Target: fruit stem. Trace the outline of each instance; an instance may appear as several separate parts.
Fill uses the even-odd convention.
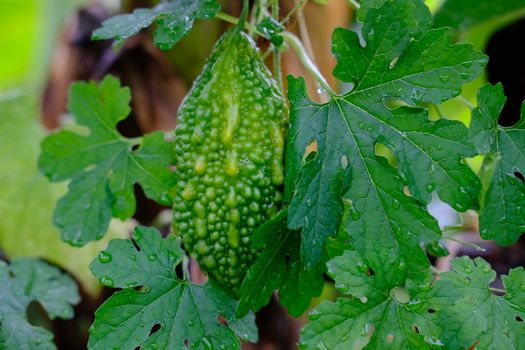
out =
[[[308,70],[328,94],[333,97],[336,95],[322,74],[309,56],[299,38],[290,32],[285,31],[280,34],[286,43],[295,51],[304,67]],[[216,17],[227,22],[234,24],[238,24],[238,19],[235,17],[222,12],[217,12]],[[258,31],[256,27],[249,23],[245,23],[245,28],[256,32],[259,36],[266,37]]]

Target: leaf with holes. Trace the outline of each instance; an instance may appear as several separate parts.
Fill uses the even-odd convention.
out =
[[[525,271],[522,267],[511,270],[508,276],[502,276],[502,281],[505,288],[505,296],[497,296],[489,289],[489,285],[495,280],[496,274],[487,262],[480,258],[472,259],[465,257],[453,259],[451,271],[443,273],[435,284],[430,301],[436,306],[443,330],[439,337],[445,344],[447,349],[473,348],[487,350],[520,349],[525,343]]]
[[[435,314],[427,312],[432,308],[426,296],[430,286],[430,276],[426,275],[426,283],[416,284],[406,279],[408,275],[406,269],[402,269],[387,271],[383,270],[375,271],[354,251],[346,250],[343,255],[328,262],[328,274],[335,279],[337,289],[349,297],[340,298],[333,302],[324,301],[310,313],[310,322],[303,328],[300,345],[302,349],[329,349],[333,350],[354,349],[431,349],[440,342],[436,336],[441,331],[435,322]]]
[[[77,132],[62,130],[47,137],[42,143],[42,153],[39,160],[39,168],[53,181],[71,180],[68,193],[58,202],[54,215],[54,223],[60,230],[64,241],[76,246],[101,238],[105,233],[112,216],[125,220],[134,214],[136,205],[133,185],[139,182],[147,197],[165,205],[171,205],[170,190],[175,183],[173,173],[168,167],[174,160],[172,143],[165,140],[163,133],[158,132],[145,135],[139,142],[121,136],[116,128],[117,123],[126,118],[129,112],[130,90],[122,87],[116,78],[108,76],[99,84],[82,82],[73,84],[69,97],[69,108],[79,125],[88,129]]]
[[[213,18],[220,8],[220,4],[215,0],[179,0],[175,1],[168,1],[160,3],[152,9],[141,8],[137,9],[132,13],[115,16],[103,22],[103,26],[93,32],[92,39],[95,40],[114,39],[117,46],[127,39],[135,35],[141,30],[148,27],[155,21],[157,27],[154,33],[154,44],[163,50],[168,50],[189,33],[193,25],[194,20]]]
[[[477,151],[468,140],[468,129],[460,122],[447,120],[429,121],[427,109],[417,107],[425,103],[438,103],[459,95],[462,85],[480,75],[487,58],[469,45],[450,45],[451,33],[447,28],[431,29],[431,15],[423,3],[417,0],[385,1],[381,8],[369,8],[364,18],[363,35],[367,46],[361,47],[357,33],[339,28],[334,31],[332,48],[338,62],[334,72],[335,77],[354,86],[350,92],[341,96],[332,96],[328,103],[316,104],[307,97],[304,81],[300,79],[289,79],[289,97],[291,104],[291,122],[286,160],[286,199],[292,197],[289,209],[288,224],[291,229],[303,229],[302,252],[308,265],[319,262],[326,239],[340,229],[348,234],[355,248],[374,269],[387,269],[405,263],[413,278],[430,265],[419,244],[440,239],[440,229],[425,207],[435,191],[441,199],[460,211],[477,207],[477,196],[480,185],[476,176],[466,164],[464,158],[476,155]],[[376,155],[375,151],[379,144],[390,147],[398,164],[394,168],[383,158]],[[313,150],[305,157],[308,148]]]
[[[236,301],[211,281],[201,285],[194,284],[177,276],[176,267],[183,259],[184,253],[173,235],[164,239],[155,228],[137,227],[131,240],[112,240],[108,246],[90,266],[93,273],[107,286],[125,289],[115,293],[96,311],[95,321],[90,330],[89,349],[108,349],[119,348],[126,349],[143,348],[174,349],[240,349],[240,343],[236,334],[244,340],[255,342],[257,337],[253,313],[241,319],[235,317]],[[228,324],[221,322],[222,317]]]
[[[70,319],[73,315],[73,305],[77,304],[80,300],[75,283],[72,279],[57,268],[37,259],[21,258],[14,258],[9,266],[0,260],[0,349],[56,349],[53,339],[53,334],[43,328],[31,325],[26,318],[27,308],[31,302],[35,301],[40,303],[51,319],[59,318]]]
[[[525,230],[525,186],[523,182],[523,174],[525,174],[525,103],[522,107],[521,119],[517,124],[511,127],[502,127],[498,125],[498,118],[506,99],[501,85],[492,86],[487,84],[478,91],[478,107],[473,110],[470,131],[471,136],[481,152],[486,153],[480,172],[483,187],[480,196],[480,234],[485,239],[494,239],[498,244],[505,245],[513,244]]]
[[[300,232],[289,230],[286,226],[287,209],[284,209],[256,230],[252,236],[254,248],[259,249],[264,248],[248,271],[240,289],[240,298],[237,314],[241,316],[247,314],[249,310],[257,311],[268,303],[274,290],[279,289],[279,302],[286,307],[291,315],[298,317],[307,309],[311,302],[312,297],[318,296],[321,292],[324,282],[322,275],[324,271],[324,264],[320,264],[312,269],[307,270],[300,256]]]

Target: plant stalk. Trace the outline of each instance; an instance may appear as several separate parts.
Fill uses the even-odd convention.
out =
[[[281,33],[281,35],[286,43],[296,52],[302,64],[313,76],[324,90],[331,96],[335,96],[334,92],[322,74],[309,56],[299,38],[290,32],[285,31]],[[235,17],[222,12],[218,12],[215,17],[233,24],[238,24],[238,19]],[[252,30],[262,37],[266,37],[258,31],[256,27],[249,23],[245,23],[245,28]]]
[[[289,32],[282,32],[281,35],[286,43],[296,52],[300,60],[303,65],[313,76],[325,91],[331,96],[335,96],[334,92],[326,80],[312,60],[306,51],[299,38],[293,34]]]

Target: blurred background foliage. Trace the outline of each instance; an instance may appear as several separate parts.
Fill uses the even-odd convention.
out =
[[[0,165],[0,258],[7,259],[17,256],[33,256],[45,259],[68,271],[78,281],[83,293],[83,302],[77,307],[75,320],[48,322],[47,326],[55,331],[58,347],[65,349],[82,348],[93,312],[109,293],[92,277],[87,265],[111,238],[126,236],[134,222],[112,221],[110,232],[104,239],[81,248],[73,248],[62,242],[59,233],[52,225],[52,213],[57,200],[64,194],[66,184],[50,184],[37,170],[40,140],[52,129],[69,122],[66,107],[68,85],[73,81],[81,79],[98,79],[109,73],[116,75],[132,89],[132,116],[118,127],[125,135],[132,136],[155,130],[170,130],[175,126],[177,108],[194,78],[198,75],[212,46],[229,24],[215,20],[197,23],[193,31],[170,51],[162,52],[152,46],[150,35],[146,32],[127,42],[118,50],[114,50],[109,42],[90,42],[90,32],[113,13],[130,11],[137,7],[151,6],[157,0],[108,0],[100,1],[78,0],[0,0]],[[468,104],[475,104],[476,91],[484,83],[502,81],[509,100],[500,121],[508,126],[517,120],[519,105],[525,97],[525,50],[521,47],[525,33],[525,0],[426,0],[427,4],[434,14],[437,26],[451,26],[456,42],[472,42],[476,48],[489,54],[491,60],[485,75],[464,87],[461,97],[445,102],[437,108],[428,105],[432,118],[446,117],[469,123],[470,111]],[[310,0],[303,8],[304,23],[295,19],[288,23],[288,30],[303,34],[301,25],[306,24],[317,64],[332,86],[339,84],[330,75],[335,63],[329,51],[331,31],[338,26],[353,26],[358,29],[346,0]],[[262,342],[268,345],[265,349],[294,349],[299,323],[292,321],[273,303],[258,316]],[[134,220],[167,228],[170,215],[159,215],[163,209],[146,200],[138,190],[139,204]],[[522,263],[523,242],[503,254],[498,248],[488,249],[486,258],[503,272]],[[316,97],[316,85],[291,51],[283,56],[283,67],[285,74],[305,75],[311,88],[310,94]],[[223,12],[239,14],[240,0],[222,0]],[[336,292],[328,283],[322,296],[315,301],[334,298]],[[476,231],[476,218],[466,215],[465,231]],[[294,0],[280,0],[284,15],[295,6]],[[258,43],[263,51],[268,48],[268,42],[259,39]],[[265,327],[264,318],[281,320]],[[478,159],[471,162],[474,168],[480,164]],[[381,153],[389,157],[388,148]]]

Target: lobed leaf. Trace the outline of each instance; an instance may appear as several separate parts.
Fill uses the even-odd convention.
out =
[[[428,274],[425,283],[416,284],[406,279],[408,275],[406,269],[386,271],[382,270],[375,271],[354,251],[348,250],[342,255],[328,262],[328,274],[335,279],[337,289],[347,296],[339,298],[334,302],[324,301],[309,314],[310,322],[302,329],[300,348],[305,349],[387,349],[432,349],[441,342],[436,336],[440,330],[435,316],[427,311],[431,306],[426,293],[430,287]]]
[[[26,315],[29,304],[34,301],[39,302],[51,319],[59,318],[68,319],[73,317],[73,306],[80,301],[75,282],[68,276],[55,267],[37,259],[23,258],[14,258],[9,266],[0,260],[0,349],[56,349],[53,339],[53,334],[44,328],[31,325],[27,319]]]
[[[202,285],[194,284],[187,280],[179,278],[176,273],[176,265],[182,261],[184,254],[174,236],[163,239],[160,233],[155,229],[137,226],[132,240],[113,240],[91,265],[92,272],[107,286],[125,289],[114,294],[96,311],[95,321],[90,330],[88,349],[129,348],[187,349],[189,345],[193,349],[240,349],[240,343],[236,334],[245,340],[255,342],[257,337],[253,313],[241,318],[235,318],[236,301],[211,280]],[[222,316],[228,324],[220,322]]]
[[[405,264],[414,279],[430,265],[419,244],[438,240],[441,234],[436,222],[426,209],[434,191],[459,212],[478,207],[477,196],[480,186],[478,179],[465,162],[465,158],[475,156],[478,152],[468,139],[468,129],[460,122],[447,120],[429,121],[427,110],[420,107],[425,103],[439,103],[458,95],[462,86],[479,75],[486,63],[486,57],[468,45],[451,45],[451,32],[446,29],[431,29],[431,15],[420,0],[378,1],[377,8],[367,7],[362,31],[366,46],[361,46],[357,33],[344,29],[334,31],[332,48],[338,62],[333,74],[341,80],[353,84],[353,90],[342,96],[333,96],[327,104],[316,104],[308,98],[303,80],[290,78],[289,83],[289,97],[291,105],[291,124],[287,148],[286,179],[286,198],[290,199],[288,226],[295,230],[302,229],[302,253],[308,266],[319,262],[327,238],[341,232],[349,236],[354,247],[374,269],[386,269]],[[395,167],[376,154],[377,145],[384,145],[391,149],[397,163]]]
[[[501,296],[496,295],[488,288],[497,275],[487,262],[480,258],[472,259],[465,257],[453,259],[451,271],[443,273],[437,281],[431,294],[431,303],[436,305],[443,331],[439,336],[445,344],[445,349],[473,348],[484,350],[519,349],[525,341],[525,271],[522,267],[511,270],[508,276],[503,276],[502,280],[505,288],[505,295]]]
[[[484,239],[494,239],[498,244],[505,245],[514,244],[525,230],[525,219],[523,212],[525,205],[525,187],[521,177],[525,172],[525,103],[521,111],[521,120],[515,125],[511,127],[503,127],[498,125],[498,118],[506,99],[501,84],[494,86],[487,84],[478,91],[478,107],[473,110],[470,131],[470,136],[478,147],[479,151],[486,154],[480,172],[483,186],[480,195],[480,209],[479,213],[480,233]]]
[[[174,160],[172,141],[166,141],[162,132],[149,133],[143,137],[140,145],[133,140],[123,137],[117,130],[117,123],[126,118],[129,112],[130,90],[122,87],[116,78],[108,76],[98,85],[94,83],[75,83],[71,88],[69,96],[69,109],[79,125],[88,129],[87,136],[83,129],[77,131],[62,130],[45,138],[42,143],[42,153],[39,160],[39,167],[51,181],[63,181],[71,178],[68,193],[60,199],[54,213],[54,224],[60,229],[63,240],[75,246],[81,246],[90,241],[97,240],[105,234],[112,216],[125,220],[135,213],[136,205],[133,184],[139,183],[147,197],[165,205],[171,205],[170,191],[175,182],[173,172],[167,168]]]
[[[220,4],[215,0],[178,0],[162,2],[151,9],[140,8],[135,10],[130,14],[117,15],[103,22],[103,26],[93,32],[92,39],[95,40],[114,39],[117,46],[127,39],[135,35],[141,30],[150,26],[155,22],[157,27],[154,33],[154,45],[163,50],[168,50],[189,33],[193,25],[194,20],[213,18],[220,8]]]

